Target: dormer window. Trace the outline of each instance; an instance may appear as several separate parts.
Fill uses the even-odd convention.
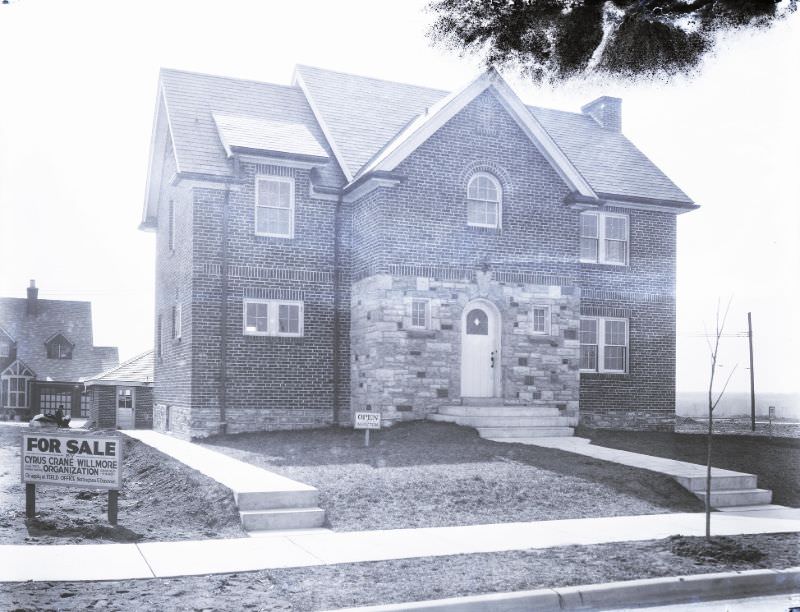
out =
[[[46,342],[47,353],[47,357],[51,359],[72,359],[72,356],[74,345],[61,334],[57,334]]]
[[[491,228],[496,228],[500,227],[502,196],[502,191],[499,181],[493,176],[487,173],[476,173],[469,181],[467,189],[467,222],[469,226]]]
[[[11,353],[11,344],[8,340],[4,339],[0,339],[0,358],[8,358]]]

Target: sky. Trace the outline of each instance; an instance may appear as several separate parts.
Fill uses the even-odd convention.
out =
[[[96,344],[118,346],[123,360],[152,347],[154,296],[154,235],[137,230],[142,210],[158,71],[166,67],[287,84],[297,63],[451,90],[463,86],[481,70],[479,58],[461,57],[431,45],[424,34],[432,18],[421,0],[307,0],[303,2],[174,0],[102,1],[12,0],[0,12],[0,295],[23,297],[30,278],[36,280],[42,298],[91,300]],[[712,329],[718,300],[732,299],[726,332],[746,331],[746,312],[753,312],[756,389],[766,392],[798,392],[798,270],[800,266],[800,198],[796,183],[800,168],[800,129],[796,111],[800,86],[800,14],[766,31],[740,33],[725,37],[716,54],[705,61],[697,75],[670,83],[626,83],[598,80],[571,82],[554,88],[531,85],[508,71],[503,75],[526,103],[575,111],[601,94],[623,98],[623,132],[702,207],[678,218],[678,390],[698,390],[707,387],[709,358],[704,331]],[[737,366],[729,387],[733,392],[749,390],[747,338],[725,338],[720,354],[724,373]]]

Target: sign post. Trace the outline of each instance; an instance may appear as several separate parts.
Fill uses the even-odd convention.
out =
[[[46,432],[22,433],[21,464],[21,475],[26,491],[26,516],[31,519],[35,514],[35,485],[70,486],[109,490],[108,519],[111,524],[117,524],[118,506],[118,492],[121,486],[122,448],[121,438],[113,436],[100,437]]]
[[[365,429],[365,447],[369,447],[369,436],[370,430],[379,430],[381,426],[381,417],[380,413],[368,412],[354,412],[354,429]]]

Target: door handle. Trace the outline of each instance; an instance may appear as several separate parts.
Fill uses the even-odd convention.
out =
[[[490,360],[491,368],[495,368],[496,351],[491,351],[490,356]]]

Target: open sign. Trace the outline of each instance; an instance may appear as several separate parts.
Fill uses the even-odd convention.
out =
[[[354,429],[380,429],[381,425],[381,417],[380,413],[370,412],[356,412],[354,415]]]

